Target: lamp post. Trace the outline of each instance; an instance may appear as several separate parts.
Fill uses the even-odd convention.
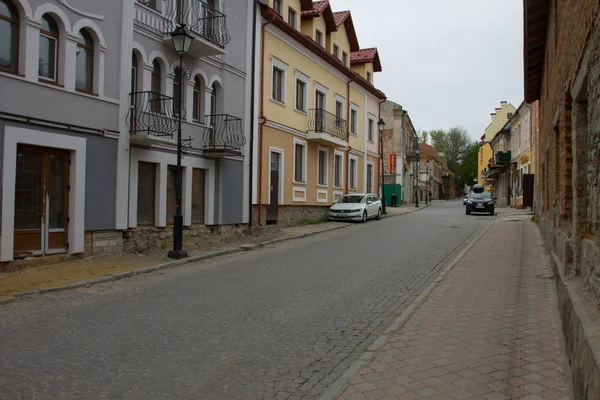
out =
[[[426,194],[425,198],[426,202],[424,203],[428,204],[428,200],[429,194],[428,196],[429,186],[429,173],[430,161],[428,158],[426,161],[426,182],[425,180],[426,185],[425,187],[426,191],[425,194]]]
[[[174,219],[173,238],[173,249],[168,252],[168,258],[180,259],[185,258],[189,255],[183,248],[183,226],[182,203],[182,173],[181,160],[183,156],[182,151],[182,135],[183,91],[183,56],[187,54],[194,39],[187,30],[185,24],[180,23],[174,31],[170,33],[172,39],[173,47],[180,57],[179,70],[180,77],[179,94],[179,103],[177,138],[177,160],[175,190],[176,195]]]
[[[381,117],[377,124],[379,132],[380,149],[381,157],[381,183],[382,205],[382,214],[386,214],[386,203],[384,185],[384,155],[383,138],[382,134],[386,124]]]
[[[418,146],[418,143],[415,143],[416,151],[415,149],[416,155],[416,198],[415,207],[418,208],[419,206],[419,200],[420,172],[419,168],[421,167],[419,166],[420,160],[420,150]]]

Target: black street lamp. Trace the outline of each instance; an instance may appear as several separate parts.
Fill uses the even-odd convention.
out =
[[[416,155],[416,189],[415,187],[416,193],[416,198],[415,207],[419,208],[419,189],[420,183],[419,185],[420,177],[420,169],[419,171],[420,165],[419,167],[420,159],[420,150],[418,146],[418,142],[417,141],[415,145],[416,149],[415,151]]]
[[[381,159],[381,183],[382,205],[382,214],[386,214],[386,203],[384,185],[385,185],[384,180],[384,154],[383,139],[382,134],[385,127],[385,123],[381,117],[377,124],[380,135],[379,135]]]
[[[428,204],[428,200],[429,194],[428,196],[429,188],[429,177],[430,159],[426,160],[426,171],[425,194],[426,194],[425,198],[426,202],[424,203]]]
[[[179,96],[178,128],[177,133],[177,160],[175,190],[176,194],[173,235],[173,250],[168,251],[168,258],[180,259],[185,258],[189,255],[183,248],[183,226],[182,203],[182,174],[181,159],[183,158],[182,145],[183,91],[183,56],[187,54],[194,39],[187,30],[185,24],[178,24],[176,30],[170,33],[174,49],[178,54],[180,58],[179,75],[180,73]]]

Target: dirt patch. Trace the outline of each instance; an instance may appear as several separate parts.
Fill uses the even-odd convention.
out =
[[[166,256],[168,249],[156,248],[142,254],[95,255],[84,259],[78,258],[69,259],[68,257],[54,258],[50,257],[20,271],[0,274],[0,297],[12,295],[17,293],[33,291],[44,288],[61,286],[87,280],[129,271],[166,262],[168,260]],[[234,247],[244,244],[256,244],[273,239],[289,236],[293,233],[277,227],[257,227],[240,233],[223,236],[217,235],[200,235],[196,237],[184,239],[184,247],[190,255],[196,255],[201,253]],[[61,262],[56,262],[57,258]]]

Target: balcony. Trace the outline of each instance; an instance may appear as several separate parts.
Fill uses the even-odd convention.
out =
[[[126,121],[130,134],[130,141],[136,143],[146,145],[165,143],[173,143],[172,139],[177,130],[178,124],[178,116],[177,111],[174,107],[174,103],[173,98],[161,94],[148,91],[136,92],[130,94],[131,101],[129,110]],[[183,110],[183,116],[185,116],[185,110]]]
[[[225,47],[231,40],[226,23],[226,16],[203,0],[166,0],[162,1],[146,0],[137,0],[134,20],[136,25],[161,37],[167,46],[172,47],[170,33],[176,29],[177,25],[183,23],[194,38],[188,54],[193,57],[210,56],[220,56],[226,54]]]
[[[495,165],[505,165],[510,163],[511,161],[511,151],[497,151],[495,155]]]
[[[405,157],[407,162],[416,162],[418,158],[419,150],[418,140],[417,137],[413,136],[412,138],[408,139],[408,143],[405,149]]]
[[[333,114],[329,113],[322,109],[311,109],[309,112],[309,120],[307,132],[307,139],[327,146],[346,147],[348,138],[346,131],[346,121]]]
[[[234,156],[242,156],[242,148],[246,143],[246,139],[243,128],[243,123],[242,119],[226,114],[206,115],[206,126],[202,138],[203,150],[206,155],[217,157]]]

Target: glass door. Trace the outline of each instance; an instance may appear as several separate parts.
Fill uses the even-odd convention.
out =
[[[69,175],[69,151],[29,146],[19,146],[17,150],[15,197],[14,252],[15,258],[64,252],[68,249]]]

